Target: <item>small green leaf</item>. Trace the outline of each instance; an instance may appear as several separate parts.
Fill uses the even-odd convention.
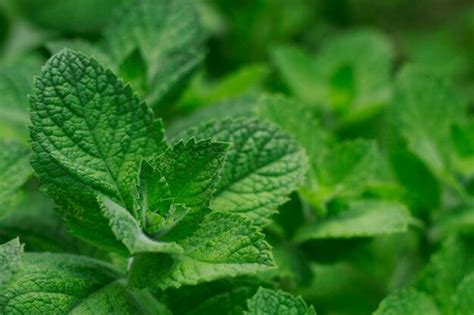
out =
[[[139,80],[145,81],[146,98],[149,103],[154,105],[158,102],[162,103],[176,92],[203,59],[204,55],[202,44],[205,37],[193,2],[184,0],[133,0],[125,3],[118,11],[105,31],[105,49],[111,56],[114,63],[121,69],[121,76],[130,77],[131,67],[123,67],[124,63],[134,55],[143,62],[145,77],[139,76]],[[131,81],[137,89],[137,82]]]
[[[0,287],[5,286],[12,277],[16,271],[20,268],[21,258],[23,251],[23,245],[21,245],[18,238],[16,238],[4,244],[0,244]]]
[[[32,88],[33,77],[40,71],[41,66],[40,61],[33,57],[24,57],[16,61],[13,61],[5,65],[0,66],[0,138],[2,139],[26,142],[28,135],[27,127],[29,123],[27,108],[28,108],[28,96],[31,92]]]
[[[451,157],[454,149],[451,139],[451,129],[457,123],[462,122],[466,107],[464,103],[452,88],[444,79],[424,70],[413,67],[405,67],[397,78],[396,90],[390,114],[394,128],[403,138],[407,143],[409,150],[418,156],[436,175],[444,177],[451,167]]]
[[[341,238],[368,237],[384,234],[398,233],[407,231],[410,219],[409,211],[403,206],[399,204],[390,202],[373,200],[365,200],[351,202],[346,210],[341,213],[302,227],[297,233],[295,237],[297,241],[304,241],[312,239]]]
[[[109,221],[110,226],[117,239],[123,243],[128,249],[132,255],[134,254],[148,252],[173,253],[181,253],[182,249],[178,244],[172,243],[156,241],[150,238],[143,233],[139,223],[128,211],[110,199],[104,196],[99,196],[98,200],[103,214]]]
[[[148,287],[154,290],[164,290],[170,287],[179,287],[183,285],[192,285],[228,277],[234,277],[240,275],[250,274],[273,267],[274,263],[271,254],[270,246],[264,240],[264,235],[259,232],[257,227],[253,226],[249,220],[236,214],[213,211],[204,212],[200,211],[189,214],[170,231],[159,239],[165,242],[175,242],[184,249],[184,253],[175,255],[159,254],[147,254],[137,255],[134,260],[130,271],[129,282],[133,287]]]
[[[294,315],[316,315],[316,312],[313,306],[308,307],[307,305],[301,297],[295,297],[290,294],[280,290],[275,290],[260,288],[252,298],[248,300],[248,311],[244,314],[251,315],[277,315],[281,314]]]
[[[30,152],[24,146],[14,142],[0,141],[0,216],[2,216],[4,212],[7,212],[9,207],[18,195],[20,192],[20,188],[25,184],[32,174],[32,170],[29,164],[29,156]]]
[[[424,293],[411,289],[407,289],[392,294],[385,298],[374,313],[374,315],[439,315],[440,313],[437,308],[431,297]]]
[[[227,152],[228,144],[220,142],[215,142],[208,139],[199,141],[193,139],[187,142],[180,141],[153,162],[154,165],[164,177],[169,186],[171,197],[176,204],[183,204],[187,207],[193,210],[198,210],[207,209],[218,184]]]
[[[268,217],[275,211],[278,206],[287,200],[287,196],[302,183],[307,167],[307,160],[303,151],[294,140],[274,126],[252,119],[239,119],[233,120],[229,119],[202,125],[186,132],[183,138],[195,137],[199,139],[211,138],[215,140],[230,143],[226,161],[217,190],[211,203],[211,209],[239,213],[246,216],[258,224],[264,224],[268,222]]]
[[[322,48],[314,58],[296,48],[290,47],[283,47],[276,50],[273,57],[274,62],[282,77],[294,95],[305,102],[337,111],[341,113],[343,122],[351,122],[365,117],[389,102],[391,95],[390,73],[394,56],[393,47],[385,35],[375,31],[362,29],[348,32],[338,36],[323,44]]]
[[[430,261],[423,270],[419,278],[416,283],[416,288],[429,294],[433,297],[440,308],[441,313],[448,314],[452,307],[454,295],[463,278],[474,271],[474,256],[471,249],[471,245],[474,240],[470,237],[455,237],[451,236],[442,243],[442,247],[431,257]]]
[[[313,162],[316,174],[309,180],[309,187],[303,188],[303,196],[313,205],[317,208],[324,208],[326,203],[335,197],[346,198],[359,196],[366,188],[370,181],[375,178],[379,157],[376,144],[372,141],[359,139],[361,140],[349,140],[339,143],[324,151],[320,154],[315,163]]]

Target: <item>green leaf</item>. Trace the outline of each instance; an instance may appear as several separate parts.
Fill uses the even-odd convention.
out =
[[[256,108],[257,115],[274,123],[294,137],[298,144],[304,148],[308,156],[311,170],[310,177],[316,176],[317,170],[317,162],[319,158],[327,148],[329,137],[320,124],[317,115],[311,107],[293,99],[287,98],[282,95],[273,95],[269,94],[261,97],[258,101]]]
[[[408,204],[417,210],[420,208],[430,210],[439,206],[441,198],[441,188],[435,176],[426,165],[418,156],[404,149],[398,149],[390,152],[390,162],[395,176],[399,183],[403,185]]]
[[[474,120],[469,120],[462,124],[455,124],[452,129],[452,138],[454,149],[457,154],[454,156],[454,160],[453,164],[455,169],[459,172],[466,177],[470,177],[474,172]]]
[[[44,187],[59,206],[58,210],[67,220],[72,230],[76,235],[97,245],[117,247],[115,239],[108,227],[108,220],[102,217],[95,196],[97,192],[113,197],[129,210],[133,208],[133,201],[140,163],[143,158],[148,159],[161,153],[165,147],[161,123],[155,120],[149,108],[134,95],[129,87],[122,84],[113,73],[105,69],[93,59],[72,51],[64,50],[51,58],[44,68],[42,74],[37,80],[31,100],[31,141],[33,149],[32,165]]]
[[[42,253],[27,253],[23,255],[20,267],[13,275],[6,285],[0,286],[0,313],[5,315],[14,314],[34,314],[38,313],[51,314],[65,314],[74,308],[78,303],[106,285],[114,281],[120,274],[107,264],[89,258],[73,255]]]
[[[315,63],[313,58],[297,47],[289,46],[279,46],[272,53],[272,60],[280,74],[294,96],[301,100],[310,104],[315,104],[320,106],[324,106],[321,96],[324,94],[324,83],[319,81],[316,75],[317,72]]]
[[[393,125],[407,143],[409,150],[418,156],[437,176],[445,176],[450,169],[451,157],[453,150],[451,139],[451,131],[454,124],[461,122],[465,114],[465,104],[451,87],[444,79],[429,72],[413,67],[407,67],[402,70],[397,79],[395,95],[390,114]]]
[[[187,207],[193,210],[200,210],[207,209],[218,184],[220,177],[220,173],[223,167],[228,148],[228,144],[220,142],[215,142],[208,139],[199,141],[192,139],[187,142],[181,141],[177,143],[163,154],[156,159],[153,163],[164,177],[169,186],[170,193],[174,203],[179,204],[183,204]]]
[[[54,206],[52,201],[35,187],[29,187],[24,194],[29,198],[22,198],[20,202],[11,207],[6,216],[0,218],[0,243],[6,242],[18,236],[25,244],[26,251],[33,251],[38,252],[42,251],[55,252],[66,252],[79,253],[79,241],[73,238],[67,231],[67,227],[61,218],[53,209]]]
[[[248,300],[248,311],[244,314],[251,315],[276,315],[280,314],[295,315],[316,315],[316,312],[312,306],[308,307],[307,305],[301,297],[295,297],[290,294],[280,290],[275,290],[260,288],[252,298]]]
[[[458,287],[455,294],[454,299],[454,310],[455,314],[460,315],[470,315],[474,313],[474,272],[465,277]]]
[[[385,298],[380,304],[378,308],[374,313],[374,315],[436,315],[440,314],[433,300],[426,294],[413,289],[406,289],[392,294]]]
[[[4,244],[0,244],[0,287],[2,287],[7,284],[7,283],[18,269],[20,268],[21,258],[23,251],[23,245],[21,245],[18,238],[16,238]]]
[[[182,248],[175,243],[171,243],[155,241],[144,234],[138,221],[125,209],[110,199],[104,196],[99,196],[98,199],[102,212],[107,219],[109,219],[111,229],[118,240],[122,242],[129,250],[130,254],[134,254],[148,252],[173,253],[182,253]]]
[[[140,172],[140,176],[138,190],[139,194],[138,199],[141,221],[143,227],[148,231],[153,232],[162,227],[164,221],[170,213],[173,201],[168,183],[161,173],[156,169],[151,166],[148,162],[142,161]]]
[[[423,270],[416,284],[416,288],[429,294],[433,297],[440,308],[441,313],[449,314],[453,304],[453,297],[459,285],[466,275],[474,272],[474,256],[471,249],[471,245],[473,241],[472,237],[459,237],[451,237],[447,239],[442,243],[442,247],[431,257],[430,261]]]
[[[230,143],[226,161],[217,190],[211,203],[211,209],[239,213],[246,216],[258,224],[264,224],[268,222],[268,218],[276,209],[280,205],[286,201],[289,194],[298,188],[304,177],[307,167],[307,160],[305,155],[294,140],[274,126],[252,119],[230,119],[206,124],[187,131],[182,137],[184,138],[195,137],[199,139],[211,138],[215,140]]]
[[[391,92],[390,77],[394,54],[392,45],[384,35],[375,31],[362,29],[347,32],[326,42],[316,56],[312,58],[297,48],[285,47],[278,49],[274,55],[274,61],[283,78],[295,96],[306,102],[341,112],[343,121],[348,122],[362,119],[390,101]]]
[[[172,310],[173,314],[200,315],[200,314],[213,315],[229,314],[230,315],[242,315],[244,309],[246,309],[246,301],[253,296],[261,285],[263,285],[262,281],[254,277],[236,277],[238,278],[225,279],[208,283],[204,283],[194,286],[187,286],[176,289],[170,289],[165,292],[164,303]],[[182,303],[185,299],[186,303]]]
[[[163,102],[174,94],[187,79],[192,72],[203,59],[204,55],[202,46],[204,35],[193,3],[185,0],[133,0],[125,3],[116,14],[105,31],[105,46],[115,64],[121,69],[121,76],[134,79],[133,72],[137,70],[136,66],[143,62],[144,69],[140,70],[145,72],[145,77],[138,76],[140,80],[144,81],[145,87],[141,86],[143,82],[133,82],[135,88],[142,88],[146,93],[146,99],[153,105],[159,101]]]
[[[149,293],[145,292],[132,292],[127,289],[124,281],[118,281],[110,284],[95,292],[83,300],[68,313],[72,315],[93,314],[131,314],[129,315],[138,314],[167,314],[165,315],[172,314]]]
[[[322,152],[316,162],[316,176],[310,177],[310,186],[303,189],[303,194],[309,202],[318,208],[324,207],[327,202],[336,197],[347,198],[359,196],[366,188],[369,183],[375,178],[379,157],[376,144],[372,141],[359,139],[361,140],[349,140],[336,144],[329,149]]]
[[[153,290],[164,290],[171,287],[179,287],[183,285],[194,285],[199,283],[211,281],[226,277],[250,274],[273,267],[274,265],[269,244],[264,241],[264,235],[259,232],[257,227],[253,226],[249,220],[235,214],[215,211],[199,212],[190,213],[174,227],[171,231],[160,238],[161,241],[178,243],[184,249],[184,253],[178,255],[156,254],[147,254],[137,255],[134,260],[130,271],[129,282],[133,287],[148,287]]]
[[[300,242],[312,239],[341,238],[368,237],[384,234],[398,233],[407,231],[408,226],[410,219],[409,211],[403,206],[399,204],[385,201],[369,200],[364,200],[360,201],[354,201],[349,204],[348,208],[341,213],[302,227],[296,234],[295,239]]]
[[[33,78],[40,70],[41,66],[40,62],[35,58],[31,57],[24,57],[19,60],[13,61],[7,64],[0,66],[0,138],[10,140],[26,142],[27,138],[27,127],[29,123],[27,108],[28,108],[28,100],[27,96],[31,93]]]
[[[8,208],[19,194],[21,187],[25,184],[32,174],[32,170],[29,164],[29,150],[24,147],[24,146],[14,142],[0,141],[0,217],[5,212],[7,212]]]

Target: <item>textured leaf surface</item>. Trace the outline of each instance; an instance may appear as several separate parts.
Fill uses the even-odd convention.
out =
[[[273,290],[260,288],[252,298],[248,300],[248,311],[244,314],[251,315],[276,315],[280,314],[297,315],[314,315],[317,313],[312,306],[309,308],[301,297],[294,297],[290,294],[280,290]]]
[[[295,100],[279,95],[265,95],[259,99],[256,109],[258,115],[276,124],[291,135],[305,150],[308,156],[311,169],[310,177],[315,177],[317,173],[317,162],[319,158],[327,148],[328,136],[320,124],[315,112],[308,106]]]
[[[147,100],[152,104],[175,92],[174,90],[180,85],[202,60],[204,55],[201,47],[204,37],[193,2],[185,0],[133,0],[126,3],[119,11],[105,31],[105,46],[115,64],[122,66],[121,74],[130,78],[130,63],[134,63],[133,68],[142,57],[144,63],[146,80]],[[135,83],[134,88],[140,88]]]
[[[286,201],[288,195],[297,188],[302,181],[307,168],[306,156],[301,148],[288,135],[277,128],[266,123],[255,120],[237,119],[235,120],[226,120],[202,125],[194,129],[189,130],[184,137],[188,138],[194,136],[199,139],[211,138],[220,141],[230,143],[226,161],[217,190],[211,203],[211,208],[220,211],[228,211],[242,214],[260,224],[265,223],[269,215],[273,213],[279,205]]]
[[[338,238],[367,237],[383,234],[387,234],[403,232],[407,230],[410,217],[407,209],[402,205],[395,203],[373,200],[373,201],[368,200],[364,201],[359,201],[351,202],[347,210],[339,214],[303,227],[297,233],[296,238],[299,242],[311,239]]]
[[[264,240],[264,236],[247,219],[235,214],[211,211],[205,215],[202,211],[188,214],[177,226],[159,240],[178,243],[184,249],[184,253],[179,255],[153,254],[145,254],[137,256],[134,261],[131,270],[129,280],[132,286],[141,287],[148,286],[155,290],[184,285],[193,285],[222,278],[246,274],[251,274],[274,266],[269,245]]]
[[[16,314],[63,314],[68,312],[78,303],[114,280],[120,275],[108,265],[92,259],[78,256],[43,253],[28,253],[23,255],[20,269],[15,273],[6,286],[0,287],[0,313],[5,315]]]
[[[79,303],[69,314],[73,315],[92,314],[127,314],[131,315],[138,314],[164,314],[172,314],[166,310],[166,308],[157,301],[149,293],[143,292],[130,292],[124,283],[118,281],[112,283],[97,291]]]
[[[107,221],[102,217],[94,195],[96,191],[112,196],[132,210],[132,197],[131,189],[135,187],[141,158],[149,158],[163,151],[163,135],[160,123],[156,121],[147,106],[134,95],[129,87],[123,85],[112,72],[105,69],[94,60],[74,52],[66,50],[52,57],[37,80],[31,100],[31,118],[33,125],[31,131],[31,138],[34,153],[32,163],[41,182],[60,206],[60,212],[65,216],[76,235],[96,243],[104,233],[103,239],[111,239],[112,235],[108,232]]]
[[[392,294],[385,298],[380,304],[374,315],[436,315],[440,314],[433,300],[427,295],[425,293],[419,292],[413,289],[406,289]]]
[[[207,209],[218,184],[221,170],[223,167],[227,151],[228,144],[208,140],[196,141],[193,139],[187,142],[180,141],[162,155],[155,160],[154,164],[166,180],[169,186],[171,197],[176,204],[183,204],[190,209],[197,210]]]
[[[438,175],[450,167],[450,154],[452,153],[451,130],[455,123],[462,121],[464,114],[465,106],[457,94],[442,78],[416,68],[407,67],[398,76],[393,104],[391,108],[392,112],[390,116],[393,120],[394,127],[407,142],[409,149],[428,165]]]
[[[236,277],[238,278],[225,279],[208,283],[204,283],[194,286],[188,286],[177,289],[170,289],[165,292],[164,303],[172,310],[173,314],[200,315],[200,314],[215,315],[227,314],[232,315],[242,315],[244,309],[246,309],[246,301],[254,295],[262,283],[262,281],[253,277]],[[181,301],[187,300],[186,305]]]
[[[7,211],[10,204],[14,199],[19,190],[26,182],[32,174],[32,170],[29,164],[29,151],[24,146],[14,142],[0,141],[0,216]]]
[[[33,164],[40,178],[46,185],[72,183],[83,184],[116,197],[123,202],[127,201],[130,189],[137,174],[140,158],[158,154],[163,140],[161,126],[155,122],[152,114],[145,104],[141,103],[128,87],[124,86],[111,72],[105,69],[94,60],[75,52],[65,50],[51,58],[37,81],[31,101],[32,137],[34,153]]]
[[[182,248],[178,245],[174,243],[161,242],[155,241],[144,234],[138,221],[125,209],[113,201],[106,197],[100,195],[99,200],[99,204],[104,215],[109,221],[110,226],[115,236],[127,247],[131,254],[143,252],[182,253]]]
[[[23,251],[23,247],[20,243],[18,238],[10,241],[4,244],[0,244],[0,288],[4,286],[11,278],[16,271],[20,268],[21,258]]]

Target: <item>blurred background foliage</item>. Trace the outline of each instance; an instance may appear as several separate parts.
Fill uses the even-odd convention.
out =
[[[269,279],[277,276],[282,288],[301,294],[322,314],[368,314],[376,308],[381,299],[394,290],[412,284],[419,288],[427,284],[416,277],[432,253],[440,249],[438,263],[451,252],[442,250],[441,241],[447,239],[452,243],[460,232],[471,232],[474,225],[473,203],[474,187],[474,124],[472,118],[474,104],[474,4],[467,0],[379,0],[196,0],[196,5],[205,33],[206,58],[190,78],[189,83],[156,109],[157,116],[163,117],[170,136],[182,129],[208,118],[244,115],[254,111],[257,97],[263,92],[284,94],[311,106],[311,114],[318,118],[324,132],[318,133],[319,124],[315,124],[313,137],[331,143],[360,138],[376,140],[379,148],[371,154],[385,157],[369,159],[378,180],[364,178],[356,195],[401,201],[408,205],[417,222],[408,233],[370,238],[319,240],[296,245],[290,241],[305,215],[305,208],[297,194],[281,209],[268,233],[281,269],[278,275],[268,274]],[[27,144],[27,98],[33,79],[59,42],[81,39],[98,44],[115,7],[126,0],[0,0],[0,140]],[[445,100],[467,104],[469,117],[458,120],[454,117],[454,146],[442,152],[449,152],[446,165],[440,166],[432,159],[425,160],[423,153],[411,149],[402,129],[413,130],[417,124],[392,111],[389,105],[395,101],[405,104],[404,91],[417,83],[422,75],[416,71],[399,71],[407,65],[436,74],[451,85],[452,93]],[[50,202],[39,192],[35,180],[31,178],[23,190],[36,201],[34,210],[18,200],[11,212],[0,222],[0,243],[19,234],[29,250],[65,251],[91,254],[96,250],[72,239],[52,209]],[[330,198],[323,192],[311,200],[313,207],[324,200],[324,215],[337,214],[344,207],[337,198]],[[427,113],[439,98],[427,99]],[[427,117],[437,126],[444,116]],[[444,146],[444,134],[440,134],[435,143]],[[461,253],[464,240],[456,243]],[[418,122],[425,118],[421,112]]]

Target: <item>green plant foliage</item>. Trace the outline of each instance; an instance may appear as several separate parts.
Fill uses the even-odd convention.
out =
[[[263,0],[241,1],[215,0],[0,0],[0,315],[32,314],[162,315],[474,315],[474,72],[474,5],[468,1],[390,0],[377,2],[364,0]]]

